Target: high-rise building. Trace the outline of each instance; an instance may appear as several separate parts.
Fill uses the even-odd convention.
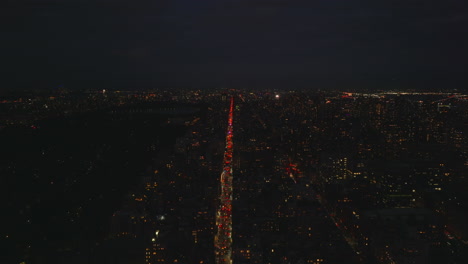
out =
[[[155,237],[152,238],[151,241],[146,249],[145,263],[147,264],[166,263],[166,257],[167,259],[166,252],[166,248],[162,246],[160,242],[159,235],[159,230],[155,232]]]

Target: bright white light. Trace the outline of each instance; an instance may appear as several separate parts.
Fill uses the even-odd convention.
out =
[[[278,99],[280,96],[279,94],[276,94],[275,97],[276,98]]]

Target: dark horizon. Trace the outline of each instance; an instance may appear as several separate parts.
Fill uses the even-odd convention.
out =
[[[3,2],[0,14],[4,20],[4,40],[0,45],[3,61],[3,77],[0,81],[0,91],[19,89],[53,89],[62,85],[73,90],[91,88],[121,89],[228,87],[243,88],[308,88],[329,89],[333,88],[404,89],[461,89],[467,87],[468,77],[468,39],[464,26],[468,20],[468,8],[466,2],[457,0],[441,1],[434,0],[424,1],[342,1],[268,0],[258,1],[236,0],[211,0],[199,1],[177,0],[126,2],[128,1],[89,0],[45,1],[20,0]]]

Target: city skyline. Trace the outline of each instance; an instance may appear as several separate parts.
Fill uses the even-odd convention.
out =
[[[462,0],[52,0],[4,0],[0,5],[0,72],[0,241],[0,264],[343,264],[468,264],[468,48],[468,2]]]
[[[38,94],[0,100],[0,156],[1,206],[5,216],[0,221],[0,262],[8,264],[29,263],[39,264],[68,263],[150,264],[165,263],[332,264],[344,263],[361,264],[394,263],[401,264],[464,263],[468,257],[467,201],[468,131],[468,98],[466,94],[447,92],[399,92],[293,91],[216,89],[218,90],[107,91]]]

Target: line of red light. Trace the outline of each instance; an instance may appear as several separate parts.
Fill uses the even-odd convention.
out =
[[[224,167],[221,176],[221,185],[220,206],[217,211],[216,222],[218,229],[215,239],[216,255],[216,264],[231,264],[232,262],[231,254],[232,250],[231,248],[232,244],[232,177],[231,173],[232,169],[232,153],[233,144],[232,139],[233,133],[232,127],[233,123],[234,103],[234,98],[232,97],[231,99],[228,118],[228,126],[226,136],[226,147],[223,162]]]

